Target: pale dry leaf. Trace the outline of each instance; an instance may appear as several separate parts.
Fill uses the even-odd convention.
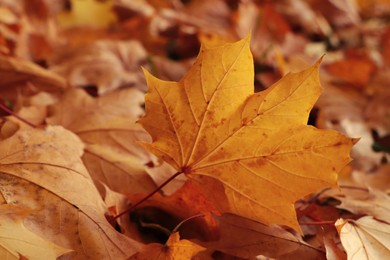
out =
[[[311,4],[304,0],[298,0],[294,1],[281,1],[276,3],[278,10],[281,10],[291,23],[301,25],[305,31],[312,33],[322,33],[321,28],[318,23],[318,13],[309,5]]]
[[[116,215],[124,210],[127,206],[128,201],[126,196],[125,195],[111,190],[107,185],[103,184],[104,188],[105,188],[104,201],[107,206],[107,208],[112,209],[114,209],[116,212],[112,215]]]
[[[374,77],[370,83],[367,87],[367,91],[369,95],[367,104],[364,111],[363,115],[366,120],[368,127],[375,129],[382,135],[390,133],[390,105],[388,101],[390,97],[390,91],[386,86],[390,84],[390,67],[382,68]]]
[[[152,34],[157,35],[167,33],[169,33],[171,28],[177,28],[184,33],[189,35],[193,35],[197,32],[206,33],[215,33],[220,35],[229,36],[231,35],[230,12],[228,4],[224,1],[220,0],[202,0],[194,2],[189,2],[188,4],[184,5],[178,2],[174,8],[156,8],[161,10],[151,19],[150,28]]]
[[[26,120],[29,124],[13,116],[7,116],[1,126],[1,140],[9,137],[19,130],[24,129],[30,129],[33,127],[30,123],[37,126],[43,124],[47,115],[46,111],[46,107],[40,106],[31,106],[27,107],[23,107],[17,112],[18,116]]]
[[[31,62],[10,57],[4,57],[0,56],[0,90],[3,98],[15,99],[17,91],[23,91],[35,94],[41,91],[54,92],[60,92],[64,90],[68,87],[66,80],[61,76],[56,73],[46,70]],[[36,88],[34,89],[30,86],[26,85],[27,82],[31,83]]]
[[[115,216],[122,212],[126,211],[130,207],[129,202],[129,198],[123,194],[116,192],[112,190],[106,185],[103,184],[105,190],[104,199],[105,203],[109,209],[111,213]],[[120,228],[122,234],[130,238],[138,241],[142,241],[142,237],[137,226],[130,220],[130,214],[125,214],[116,220]]]
[[[158,186],[159,186],[164,183],[167,179],[175,173],[175,169],[170,165],[164,162],[157,159],[154,161],[152,166],[146,165],[145,170],[148,174]],[[178,189],[184,185],[187,180],[188,179],[184,176],[180,175],[173,180],[171,181],[161,189],[165,195],[169,196],[170,195],[174,194]]]
[[[57,51],[57,57],[50,63],[50,69],[66,78],[70,84],[77,87],[92,86],[96,86],[98,90],[99,95],[110,92],[120,87],[133,86],[143,89],[145,85],[144,79],[140,67],[146,64],[147,52],[140,43],[136,41],[124,41],[102,40],[94,43],[88,46],[69,51]]]
[[[359,171],[357,170],[353,171],[351,176],[354,182],[358,185],[364,187],[368,187],[386,192],[386,193],[390,194],[390,174],[389,176],[390,168],[390,164],[381,164],[374,170],[370,172]]]
[[[329,260],[346,260],[347,258],[346,253],[337,245],[333,239],[327,236],[324,236],[324,246],[326,250],[326,259]]]
[[[49,127],[42,129],[33,129],[20,131],[0,143],[0,152],[1,192],[2,196],[8,204],[15,204],[35,210],[26,225],[36,233],[64,247],[74,249],[74,259],[84,259],[89,256],[95,259],[115,259],[122,258],[134,254],[140,245],[117,232],[107,221],[105,217],[106,209],[100,196],[80,158],[83,152],[83,144],[74,134],[59,126],[55,127]]]
[[[175,81],[180,80],[180,79],[185,73],[193,62],[192,60],[186,61],[173,61],[167,58],[156,56],[152,57],[151,57],[150,61],[152,70],[155,71],[158,77],[165,80],[170,80]]]
[[[46,120],[50,124],[58,124],[63,126],[79,136],[85,144],[85,152],[82,158],[92,177],[98,186],[100,181],[104,183],[111,189],[118,192],[127,193],[151,192],[156,186],[152,179],[145,170],[146,164],[153,160],[151,154],[138,145],[137,141],[151,140],[149,136],[140,126],[135,123],[137,119],[143,112],[141,105],[143,102],[143,95],[139,90],[132,88],[117,91],[97,98],[92,98],[82,90],[78,89],[73,89],[65,93],[59,102],[50,108],[50,117]],[[99,191],[105,192],[100,186]]]
[[[356,221],[339,219],[335,224],[339,232],[342,243],[347,253],[348,260],[357,259],[361,260],[378,259],[390,259],[390,225],[386,223],[378,221],[371,216],[366,216]]]
[[[129,15],[135,14],[149,17],[153,15],[155,13],[155,9],[148,1],[144,0],[113,0],[113,9],[120,13],[124,13]]]
[[[356,3],[354,1],[344,0],[339,1],[333,0],[329,0],[329,2],[342,12],[337,18],[338,21],[337,24],[344,25],[349,25],[353,24],[354,25],[358,25],[361,21],[358,8]]]
[[[25,14],[22,8],[22,1],[6,1],[1,1],[0,28],[0,35],[3,40],[1,41],[0,46],[0,54],[8,56],[22,57],[27,59],[30,57],[28,47],[28,22]]]
[[[198,29],[203,32],[214,32],[220,34],[224,34],[224,31],[230,31],[230,12],[228,4],[224,1],[220,0],[198,0],[200,1],[191,2],[184,6],[180,10],[180,14],[178,14],[178,18],[185,23],[192,24],[199,27]]]
[[[0,259],[14,260],[21,259],[22,256],[32,260],[47,259],[56,259],[62,255],[70,252],[73,250],[61,247],[51,242],[40,237],[27,229],[23,222],[23,221],[31,211],[31,210],[13,205],[6,205],[2,204],[0,207]]]
[[[364,96],[352,91],[342,90],[330,83],[325,74],[322,82],[325,82],[325,86],[324,94],[319,99],[316,105],[319,109],[319,113],[317,121],[317,126],[321,128],[334,129],[353,137],[360,138],[359,142],[353,147],[352,154],[358,169],[362,169],[364,171],[370,171],[380,164],[382,157],[381,153],[377,153],[372,150],[373,138],[371,134],[371,130],[367,124],[367,119],[362,116],[364,109],[367,105],[367,102]]]
[[[33,125],[36,126],[44,125],[47,114],[47,108],[46,103],[51,103],[55,100],[54,96],[46,92],[39,92],[39,93],[28,98],[22,97],[18,103],[24,104],[18,108],[14,107],[14,112],[20,117],[18,118],[12,115],[5,117],[4,120],[5,120],[1,126],[2,137],[4,138],[12,135],[18,130],[25,129],[29,129],[33,127]]]
[[[341,201],[341,204],[336,207],[347,210],[355,214],[360,215],[370,215],[382,221],[384,221],[390,224],[390,199],[389,195],[382,191],[372,188],[368,188],[368,190],[360,189],[347,189],[342,188],[340,191],[334,190],[329,191],[324,193],[323,196],[330,196],[337,199]]]

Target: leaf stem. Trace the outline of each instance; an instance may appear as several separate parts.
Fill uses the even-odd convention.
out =
[[[8,113],[21,121],[26,124],[34,128],[38,127],[37,126],[25,119],[20,116],[6,106],[0,102],[0,109]]]
[[[353,189],[362,191],[369,192],[369,189],[362,187],[353,186],[347,185],[340,185],[339,187],[343,189]]]
[[[180,228],[182,224],[194,218],[200,217],[204,217],[205,215],[202,213],[198,213],[200,214],[197,214],[193,216],[187,218],[181,221],[172,231],[172,233],[173,233],[177,232],[179,228]]]
[[[113,220],[115,220],[127,213],[131,212],[133,210],[145,201],[149,199],[151,197],[156,193],[158,192],[165,186],[178,176],[184,172],[177,172],[174,174],[165,181],[153,191],[145,197],[136,203],[126,210],[122,212],[113,218]]]

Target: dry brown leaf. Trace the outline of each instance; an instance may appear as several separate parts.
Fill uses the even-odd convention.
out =
[[[346,188],[342,188],[341,191],[333,190],[327,192],[322,195],[326,196],[330,196],[337,199],[341,201],[341,204],[336,207],[347,210],[357,215],[370,215],[374,217],[379,220],[384,221],[390,224],[390,199],[389,195],[382,191],[371,188],[367,190],[361,189]]]
[[[370,171],[380,164],[382,157],[381,153],[377,153],[372,150],[373,138],[371,134],[371,129],[366,125],[367,119],[362,114],[367,105],[366,98],[359,93],[340,89],[328,82],[329,79],[324,78],[326,88],[316,104],[320,111],[317,120],[316,125],[321,128],[332,129],[342,132],[352,137],[360,138],[359,142],[353,147],[352,153],[357,169],[361,169],[365,171]]]
[[[139,121],[153,138],[153,144],[145,143],[144,146],[198,184],[220,211],[233,213],[262,222],[284,224],[299,230],[299,226],[296,220],[293,204],[298,198],[326,187],[336,185],[337,173],[350,161],[349,153],[354,141],[334,131],[320,130],[306,125],[309,113],[321,91],[318,76],[318,63],[302,72],[288,74],[278,82],[263,92],[253,94],[253,62],[249,47],[249,37],[238,42],[215,47],[203,46],[197,60],[188,73],[178,82],[170,82],[162,81],[146,73],[149,90],[146,96],[146,116]]]
[[[376,259],[390,259],[390,225],[376,220],[371,216],[366,216],[356,221],[339,219],[335,224],[339,232],[342,243],[347,253],[348,260],[357,259],[365,260]]]
[[[170,177],[175,173],[175,169],[170,165],[161,160],[154,157],[151,159],[156,159],[147,164],[146,165],[145,170],[148,174],[159,187],[162,184]],[[161,189],[164,195],[170,196],[174,193],[185,184],[188,179],[184,176],[178,176],[162,188]]]
[[[390,104],[388,101],[390,97],[390,89],[386,87],[390,84],[390,67],[386,67],[379,71],[367,87],[368,101],[363,114],[366,120],[368,127],[372,128],[377,130],[380,135],[383,136],[390,132]]]
[[[151,155],[135,142],[140,141],[150,140],[148,134],[138,125],[134,123],[143,112],[141,105],[143,102],[143,96],[141,92],[136,89],[127,89],[119,90],[101,97],[93,98],[83,91],[79,89],[72,89],[67,92],[57,104],[51,107],[50,112],[51,116],[46,120],[50,124],[59,124],[70,130],[79,136],[85,144],[85,153],[82,158],[93,179],[104,183],[111,189],[118,192],[127,193],[139,193],[152,191],[156,186],[151,177],[149,177],[146,171],[148,163],[155,160]],[[169,177],[172,172],[166,172],[162,175]],[[103,193],[103,188],[99,190]]]
[[[155,8],[146,0],[113,0],[113,8],[120,20],[121,16],[124,19],[131,17],[135,15],[147,16],[151,16],[155,12]],[[170,3],[163,1],[158,1],[162,4],[168,5]]]
[[[169,59],[160,57],[158,56],[153,56],[155,57],[151,57],[150,61],[152,70],[154,71],[159,78],[166,80],[176,81],[180,79],[185,73],[193,62],[192,60],[183,62],[176,62]]]
[[[376,169],[371,172],[355,171],[352,174],[352,178],[355,183],[360,186],[365,187],[369,187],[375,189],[380,190],[389,194],[390,192],[390,174],[389,176],[390,168],[390,164],[381,164],[383,165],[379,165]]]
[[[285,1],[275,2],[279,11],[280,9],[287,18],[289,22],[293,24],[298,24],[302,26],[305,31],[312,33],[316,33],[320,34],[322,31],[319,25],[318,21],[319,15],[315,9],[311,8],[310,3],[304,0],[298,0],[294,1]]]
[[[45,120],[47,116],[47,108],[44,106],[26,106],[24,107],[23,107],[18,111],[17,112],[20,117],[24,119],[28,120],[28,122],[36,126],[44,125],[45,124]],[[18,123],[20,127],[19,129],[26,129],[31,128],[31,126],[24,123],[14,117],[10,116],[9,118],[13,121]]]
[[[3,98],[8,98],[14,100],[18,93],[21,89],[16,87],[20,87],[29,94],[35,94],[40,91],[55,92],[60,92],[67,88],[68,86],[64,78],[53,72],[46,70],[39,66],[28,61],[9,57],[4,57],[0,56],[0,92]],[[31,83],[35,86],[28,85],[26,84],[27,82]]]
[[[325,253],[322,249],[316,248],[304,242],[300,236],[296,234],[295,235],[276,225],[267,226],[261,223],[230,214],[225,214],[220,217],[216,217],[219,223],[220,235],[220,239],[214,242],[200,243],[203,246],[224,252],[234,256],[246,259],[254,259],[258,254],[277,259],[325,259]]]
[[[359,25],[360,20],[361,20],[358,13],[358,9],[355,3],[351,1],[345,0],[324,0],[326,1],[318,0],[312,0],[314,1],[309,1],[311,5],[315,12],[318,12],[317,16],[320,15],[324,16],[328,22],[338,29],[345,27],[350,26],[350,27]]]
[[[48,127],[44,129],[35,129],[19,131],[14,135],[0,143],[0,170],[1,174],[0,181],[0,191],[6,203],[18,205],[35,210],[25,222],[26,226],[34,232],[45,238],[61,246],[75,250],[72,254],[73,259],[84,259],[90,257],[94,259],[122,259],[131,255],[139,249],[139,244],[117,232],[107,221],[105,217],[106,209],[102,200],[80,159],[83,151],[83,144],[75,135],[59,126],[55,127]]]
[[[55,103],[56,99],[54,95],[46,92],[40,92],[28,98],[25,97],[21,98],[19,103],[22,105],[19,109],[15,108],[14,109],[19,118],[15,116],[11,115],[4,118],[4,121],[1,126],[1,139],[7,138],[14,134],[17,130],[26,129],[30,129],[34,126],[41,126],[46,124],[45,120],[48,115],[47,112],[47,105]]]
[[[29,213],[30,210],[13,205],[4,205],[0,205],[0,224],[2,228],[0,230],[0,259],[15,260],[25,257],[32,260],[47,259],[56,259],[62,255],[71,252],[72,250],[61,247],[36,235],[26,228],[23,221]]]
[[[190,259],[194,256],[200,252],[206,249],[188,240],[183,239],[181,240],[178,232],[171,235],[165,245],[157,244],[155,243],[144,246],[141,251],[129,258],[129,260],[148,260],[152,259],[161,260],[179,260]]]
[[[0,8],[0,54],[5,55],[14,55],[16,51],[16,48],[19,36],[18,32],[11,29],[13,27],[20,28],[20,23],[18,15],[13,11],[11,6],[7,6],[3,4]]]
[[[338,246],[337,245],[333,239],[326,236],[324,236],[324,246],[326,250],[326,259],[329,260],[346,260],[347,258],[347,256],[345,252]]]
[[[142,45],[136,41],[124,41],[102,40],[94,43],[88,46],[69,51],[58,50],[56,59],[51,62],[50,69],[55,72],[65,77],[71,85],[78,87],[91,86],[96,86],[100,95],[114,90],[120,87],[131,86],[135,86],[142,89],[145,85],[142,72],[140,68],[142,65],[146,65],[147,54]]]
[[[196,1],[192,1],[186,4],[183,4],[179,2],[174,3],[173,8],[157,8],[160,11],[154,16],[150,26],[150,30],[154,31],[156,34],[161,33],[169,34],[172,28],[176,28],[183,33],[193,34],[199,31],[205,33],[215,33],[225,35],[230,34],[230,19],[231,21],[229,6],[225,1],[219,0],[200,0]],[[190,49],[188,51],[190,52],[195,51]],[[156,1],[158,6],[159,1]]]
[[[355,2],[350,1],[346,0],[339,1],[335,0],[329,0],[329,4],[330,3],[336,7],[341,14],[338,14],[336,18],[338,18],[338,22],[335,18],[337,24],[342,25],[350,25],[351,23],[357,25],[361,22],[361,19],[358,12],[359,11]]]
[[[364,88],[369,82],[375,73],[376,67],[374,62],[366,57],[363,56],[359,57],[347,57],[339,61],[336,61],[325,65],[325,69],[332,75],[335,77],[335,80],[343,82],[348,83],[359,88]]]

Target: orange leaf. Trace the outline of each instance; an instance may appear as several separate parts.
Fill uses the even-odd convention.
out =
[[[363,55],[356,55],[353,57],[346,57],[345,59],[331,63],[325,66],[326,70],[331,74],[339,81],[351,84],[357,87],[364,88],[369,82],[376,71],[376,67],[374,62],[367,57]]]
[[[137,260],[160,259],[168,260],[191,259],[195,255],[201,251],[206,249],[190,241],[185,239],[181,240],[178,232],[171,235],[165,245],[155,243],[147,245],[138,253],[131,257],[130,260]]]
[[[302,72],[288,74],[281,80],[263,92],[253,94],[253,61],[249,46],[249,37],[237,42],[214,47],[203,45],[195,63],[187,74],[178,82],[168,82],[160,80],[146,73],[149,90],[146,96],[146,116],[139,121],[153,138],[153,143],[143,143],[145,147],[199,184],[202,189],[221,212],[229,212],[268,224],[273,223],[288,225],[299,230],[293,203],[303,196],[327,187],[336,185],[337,174],[350,160],[349,153],[354,141],[332,130],[320,130],[307,125],[308,116],[321,91],[318,75],[319,62]]]
[[[138,207],[138,209],[143,208],[148,208],[152,207],[160,209],[181,220],[189,218],[200,213],[204,214],[204,217],[195,218],[181,227],[181,233],[186,234],[185,232],[190,230],[194,231],[204,239],[212,239],[218,237],[217,227],[218,225],[212,214],[219,215],[219,213],[207,199],[200,189],[190,181],[187,181],[183,186],[170,196],[162,196],[157,193]],[[145,197],[145,194],[139,194],[135,195],[128,195],[130,201],[138,201]],[[186,227],[190,227],[187,230]]]

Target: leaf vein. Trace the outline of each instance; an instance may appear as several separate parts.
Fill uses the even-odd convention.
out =
[[[200,134],[203,129],[204,124],[206,116],[208,112],[207,108],[211,105],[214,99],[216,91],[217,92],[229,73],[229,72],[234,66],[241,55],[243,51],[246,46],[244,43],[242,47],[240,50],[237,55],[235,60],[234,61],[223,76],[217,85],[210,98],[209,102],[206,102],[206,108],[205,112],[202,117],[202,119],[200,125],[196,134],[195,140],[192,147],[190,155],[187,160],[186,164],[188,163],[192,156],[195,151],[196,145],[198,143],[200,136]],[[201,83],[202,89],[204,92],[202,73],[202,69],[201,71]]]
[[[185,161],[184,160],[183,146],[179,137],[178,134],[177,130],[173,121],[173,119],[170,110],[169,110],[167,105],[161,94],[158,89],[159,88],[155,88],[157,93],[160,98],[161,99],[166,111],[167,111],[168,116],[173,129],[175,134],[175,136],[179,145],[181,157],[181,162]],[[179,165],[181,165],[180,163]]]

